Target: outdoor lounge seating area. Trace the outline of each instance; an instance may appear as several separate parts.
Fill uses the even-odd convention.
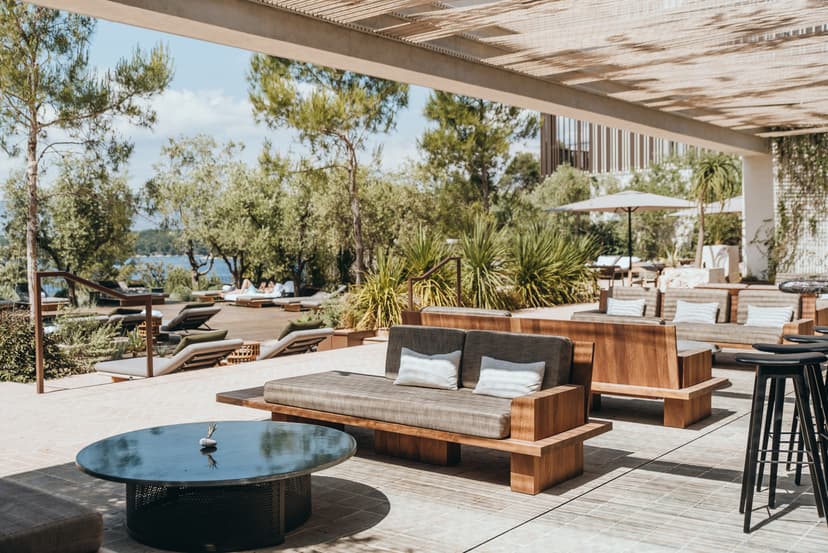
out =
[[[785,334],[812,334],[815,321],[828,315],[821,307],[809,314],[811,318],[803,318],[806,297],[773,289],[723,289],[700,287],[690,289],[670,287],[664,294],[656,289],[615,287],[602,293],[599,309],[577,312],[572,315],[572,320],[635,324],[664,324],[675,326],[678,340],[708,342],[723,347],[750,348],[753,343],[762,342],[781,343]],[[700,307],[705,313],[696,312]]]
[[[440,465],[459,463],[461,444],[511,452],[511,490],[533,494],[583,473],[583,441],[612,429],[608,422],[589,422],[587,410],[592,368],[592,344],[573,343],[564,338],[423,327],[394,326],[389,337],[384,378],[337,371],[270,381],[261,388],[218,393],[218,401],[272,412],[273,420],[346,424],[374,429],[375,451]],[[444,360],[453,355],[453,367],[445,385],[436,383],[437,374],[444,374],[445,367],[426,366],[429,358]],[[528,364],[541,365],[535,386],[521,387],[519,380]],[[496,377],[486,376],[488,356],[497,356],[507,368]],[[408,370],[407,351],[418,361]],[[488,378],[495,378],[485,390],[480,385]]]
[[[282,0],[8,0],[0,4],[0,146],[4,181],[0,201],[0,553],[548,553],[828,553],[828,78],[828,0],[764,1]]]
[[[738,501],[753,378],[750,371],[716,367],[716,374],[733,382],[733,388],[713,393],[713,416],[685,430],[661,427],[661,405],[647,400],[604,398],[600,417],[612,421],[613,429],[584,443],[584,474],[534,496],[509,491],[510,453],[464,445],[459,465],[439,466],[390,457],[376,452],[372,429],[346,425],[345,430],[357,438],[357,457],[313,477],[314,515],[302,528],[287,535],[286,549],[314,548],[320,551],[341,551],[357,540],[368,540],[373,547],[419,551],[468,550],[485,540],[492,540],[484,551],[549,548],[550,539],[563,550],[580,550],[584,547],[673,551],[690,543],[689,551],[783,549],[796,542],[798,551],[817,553],[828,538],[828,527],[818,518],[806,471],[800,487],[793,482],[794,474],[782,471],[777,482],[778,505],[767,519],[765,487],[756,497],[752,534],[743,534]],[[125,384],[70,389],[41,397],[47,409],[34,418],[33,407],[2,390],[5,405],[15,408],[7,414],[11,430],[0,458],[4,478],[48,494],[58,493],[84,505],[94,505],[102,512],[106,531],[104,548],[113,553],[131,553],[137,546],[124,529],[123,485],[94,481],[79,472],[72,461],[79,448],[106,435],[181,421],[259,420],[267,412],[214,402],[216,391],[262,386],[263,382],[312,374],[330,368],[384,379],[387,344],[284,357],[250,364],[174,373],[159,379],[135,380]],[[67,438],[66,446],[50,440],[57,432]],[[154,407],[136,418],[136,406],[150,405]],[[217,463],[221,464],[221,427],[219,421]],[[17,422],[29,419],[25,433]],[[446,519],[458,522],[443,531]],[[789,409],[784,424],[789,425]]]

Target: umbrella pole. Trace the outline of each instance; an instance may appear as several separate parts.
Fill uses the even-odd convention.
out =
[[[631,220],[632,208],[627,207],[628,219],[628,259],[629,262],[628,267],[628,283],[630,287],[632,284],[632,243]]]

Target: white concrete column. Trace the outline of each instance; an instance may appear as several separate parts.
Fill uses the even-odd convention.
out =
[[[773,182],[773,164],[771,155],[757,155],[742,157],[744,206],[743,219],[743,245],[745,270],[748,275],[755,277],[766,277],[768,269],[768,257],[763,245],[755,243],[765,241],[773,232],[775,204]]]

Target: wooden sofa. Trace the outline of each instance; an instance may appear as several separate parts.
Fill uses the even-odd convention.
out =
[[[592,406],[599,409],[601,394],[657,399],[664,399],[663,425],[672,427],[684,428],[709,416],[712,408],[712,393],[717,389],[729,386],[728,379],[712,376],[712,353],[710,349],[696,348],[679,350],[675,326],[655,324],[632,324],[521,318],[508,318],[467,315],[435,314],[423,312],[404,312],[404,323],[467,329],[481,329],[536,334],[565,336],[576,342],[593,342],[595,346],[592,380]]]
[[[510,452],[511,490],[532,495],[583,472],[583,441],[611,430],[611,423],[590,421],[587,410],[591,379],[593,348],[591,343],[574,342],[558,337],[535,337],[489,332],[466,332],[441,328],[398,326],[391,328],[384,377],[333,371],[271,381],[261,387],[217,394],[217,401],[269,411],[273,420],[342,426],[351,425],[374,430],[375,450],[379,453],[442,465],[459,463],[461,444]],[[469,389],[478,376],[481,354],[499,354],[499,358],[518,362],[537,361],[539,357],[548,361],[544,384],[548,378],[565,378],[567,383],[552,385],[529,395],[508,399],[472,394]],[[459,381],[463,386],[457,391],[394,385],[393,380],[399,367],[401,347],[405,346],[425,354],[456,351],[458,343],[463,351]]]
[[[663,294],[661,316],[667,324],[671,324],[676,312],[676,307],[679,300],[701,303],[715,302],[719,304],[716,324],[694,323],[676,323],[678,338],[684,340],[696,340],[714,343],[722,347],[743,348],[752,348],[753,343],[781,343],[785,334],[813,334],[814,320],[801,318],[802,302],[799,295],[783,293],[777,290],[763,290],[747,289],[739,290],[736,296],[736,305],[732,305],[733,296],[728,290],[702,288],[672,289]],[[790,306],[794,313],[793,320],[780,328],[752,326],[745,325],[749,305],[764,307]]]

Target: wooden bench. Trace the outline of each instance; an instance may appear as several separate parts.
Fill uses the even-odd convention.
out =
[[[712,352],[706,349],[695,349],[678,353],[675,327],[667,325],[629,324],[522,318],[500,318],[465,315],[433,314],[416,312],[404,312],[404,323],[467,329],[493,330],[564,336],[574,341],[589,341],[595,343],[594,364],[592,374],[592,408],[600,408],[601,394],[614,395],[664,400],[663,425],[670,427],[684,428],[709,416],[712,411],[712,393],[717,389],[729,386],[728,379],[712,376]]]
[[[510,437],[497,439],[423,428],[329,412],[265,402],[263,387],[219,393],[216,397],[218,402],[269,411],[273,420],[320,424],[339,427],[350,425],[374,430],[376,452],[438,465],[450,465],[459,462],[461,444],[510,453],[511,490],[518,492],[534,494],[582,473],[584,460],[583,441],[611,430],[612,426],[609,422],[589,421],[587,412],[594,346],[590,343],[574,343],[571,384],[554,387],[511,400]]]

